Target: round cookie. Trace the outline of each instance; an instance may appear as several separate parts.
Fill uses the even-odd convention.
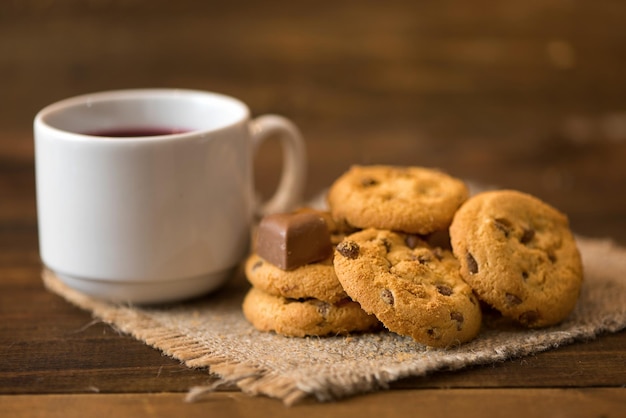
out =
[[[500,190],[481,193],[468,200],[458,211],[450,228],[451,242],[454,253],[461,262],[461,274],[480,299],[498,311],[505,317],[513,319],[523,325],[535,328],[557,324],[567,317],[577,302],[583,277],[582,262],[566,216],[554,208],[532,196],[514,190]]]
[[[332,256],[320,262],[307,264],[292,270],[283,270],[253,253],[247,259],[245,265],[245,273],[248,280],[254,287],[272,295],[293,299],[304,299],[313,298],[332,303],[339,301],[347,296],[336,276],[332,262]]]
[[[346,298],[333,304],[314,299],[299,301],[278,296],[271,295],[253,287],[249,291],[243,300],[243,313],[247,320],[257,329],[261,331],[273,331],[281,335],[295,337],[337,335],[372,330],[380,327],[380,323],[374,315],[369,315],[360,308],[359,304]]]
[[[337,246],[334,259],[335,269],[339,280],[350,297],[359,303],[366,312],[372,313],[390,330],[399,334],[411,336],[418,342],[435,347],[446,347],[469,341],[477,335],[481,326],[481,312],[479,304],[471,289],[462,279],[459,273],[459,263],[450,251],[428,246],[425,242],[416,236],[375,229],[366,229],[349,236]]]
[[[331,185],[327,197],[329,208],[334,218],[361,229],[370,228],[384,229],[419,234],[425,234],[448,228],[455,212],[468,196],[468,189],[463,182],[437,170],[418,167],[375,166],[354,166],[340,177]]]

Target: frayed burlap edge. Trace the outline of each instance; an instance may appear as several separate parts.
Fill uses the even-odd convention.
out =
[[[330,401],[362,393],[388,388],[390,383],[405,377],[423,376],[441,370],[458,370],[471,365],[489,364],[530,355],[579,341],[590,340],[603,333],[620,331],[626,327],[626,313],[623,307],[616,307],[616,313],[551,329],[545,332],[523,334],[514,346],[498,343],[490,346],[484,342],[490,338],[482,338],[480,350],[473,350],[470,342],[465,350],[460,350],[451,355],[431,361],[403,362],[368,374],[313,376],[306,383],[258,366],[252,361],[234,361],[220,354],[208,352],[205,346],[183,334],[164,326],[139,310],[130,306],[115,305],[89,297],[66,286],[50,271],[44,269],[42,275],[46,287],[80,308],[90,311],[97,318],[119,330],[153,347],[193,368],[207,368],[221,379],[212,385],[191,388],[187,395],[187,401],[196,401],[224,385],[235,385],[248,395],[263,395],[280,399],[287,405],[292,405],[309,396],[313,396],[320,401]],[[592,260],[595,266],[611,265],[611,260],[625,260],[626,250],[607,240],[597,240],[578,238],[583,260]],[[616,277],[615,270],[600,273],[606,277]],[[613,269],[622,269],[622,263],[613,262]],[[619,291],[625,291],[622,284]]]
[[[249,395],[264,395],[282,400],[286,405],[291,405],[306,397],[308,393],[298,388],[291,379],[275,375],[253,364],[235,363],[221,356],[206,353],[206,348],[199,343],[190,341],[188,336],[174,331],[138,311],[133,306],[116,305],[90,297],[69,287],[59,280],[53,272],[44,268],[42,272],[42,279],[47,289],[61,296],[69,302],[84,310],[91,312],[93,316],[122,333],[128,334],[137,339],[192,368],[207,368],[221,379],[212,385],[191,388],[185,400],[192,402],[224,385],[233,384]]]

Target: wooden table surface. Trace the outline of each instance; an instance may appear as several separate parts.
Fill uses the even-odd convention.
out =
[[[438,167],[454,175],[483,184],[513,188],[532,193],[568,214],[575,233],[591,237],[607,237],[626,246],[626,3],[621,1],[583,2],[560,0],[433,2],[391,0],[386,2],[338,1],[203,2],[188,0],[70,0],[64,1],[24,0],[0,2],[0,416],[82,416],[93,414],[120,416],[285,416],[406,415],[441,416],[576,416],[615,417],[626,414],[626,331],[521,359],[398,382],[390,390],[329,404],[309,402],[288,409],[274,399],[248,397],[228,387],[201,403],[183,403],[187,388],[213,381],[207,370],[192,370],[100,322],[45,290],[40,279],[34,175],[32,119],[40,107],[69,96],[101,90],[136,87],[176,87],[209,90],[237,96],[249,104],[253,114],[280,113],[297,122],[306,138],[309,158],[308,197],[313,196],[352,164],[380,163]],[[274,142],[263,147],[255,165],[259,187],[265,196],[273,190],[281,154]]]

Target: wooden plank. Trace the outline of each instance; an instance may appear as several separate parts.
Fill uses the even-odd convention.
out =
[[[128,336],[121,335],[106,324],[94,323],[89,313],[80,310],[44,289],[39,278],[39,268],[34,266],[5,268],[0,266],[0,316],[4,319],[0,323],[0,393],[63,393],[116,392],[120,391],[137,392],[168,391],[184,392],[193,386],[208,384],[214,380],[207,371],[188,369],[175,360],[164,356],[158,351]],[[488,387],[549,387],[626,386],[626,376],[621,365],[626,364],[626,332],[602,336],[594,341],[573,344],[533,356],[454,372],[444,372],[421,378],[406,379],[394,384],[393,388]]]
[[[310,400],[288,408],[278,401],[267,398],[252,398],[237,392],[219,392],[211,394],[203,401],[195,403],[185,403],[183,395],[167,393],[151,394],[32,395],[10,396],[0,396],[0,406],[3,416],[17,418],[35,417],[62,418],[107,416],[186,417],[255,417],[266,416],[275,418],[290,417],[296,414],[301,418],[314,417],[342,418],[357,416],[386,417],[407,416],[440,417],[461,416],[468,418],[500,417],[515,418],[542,417],[594,417],[617,418],[626,415],[626,389],[597,389],[487,389],[409,390],[370,394],[332,403],[321,404]]]

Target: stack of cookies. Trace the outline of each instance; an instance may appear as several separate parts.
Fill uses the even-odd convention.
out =
[[[243,314],[257,329],[294,337],[336,335],[379,328],[380,324],[376,317],[363,311],[359,305],[348,297],[336,276],[333,264],[334,244],[342,238],[327,212],[304,209],[295,213],[269,215],[262,219],[255,234],[255,250],[246,261],[245,274],[252,286],[243,303]]]
[[[333,301],[315,294],[289,294],[263,287],[253,269],[254,265],[267,266],[267,261],[259,251],[248,260],[246,273],[254,286],[285,301],[323,301],[331,306],[338,300],[357,304],[361,310],[375,317],[389,330],[433,347],[447,347],[470,341],[479,333],[485,306],[524,327],[542,327],[556,324],[567,317],[576,304],[582,281],[582,266],[580,256],[566,216],[533,196],[510,190],[489,191],[470,197],[464,182],[439,171],[419,167],[355,166],[335,181],[329,190],[327,198],[330,213],[325,222],[343,233],[335,238],[334,254],[314,263],[327,265],[339,284],[340,292]],[[257,328],[292,335],[310,335],[310,330],[289,333],[281,332],[276,324],[281,321],[266,314],[266,323],[258,324],[251,315],[251,296],[257,292],[254,287],[243,304],[246,315]],[[307,280],[320,281],[305,273],[307,279],[300,278],[299,289]],[[291,281],[280,285],[287,289],[295,283]],[[284,252],[290,247],[275,247]]]

